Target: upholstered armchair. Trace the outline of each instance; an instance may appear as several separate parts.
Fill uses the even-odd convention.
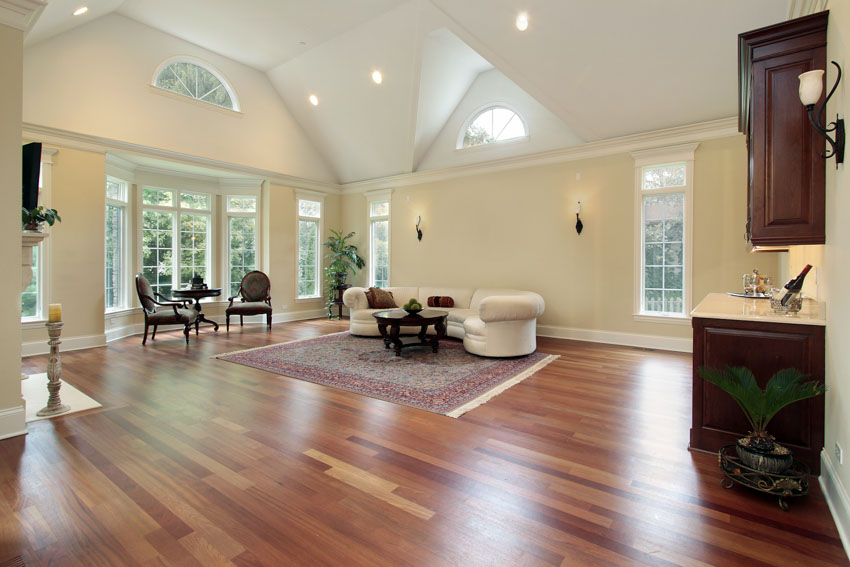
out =
[[[155,339],[156,330],[159,325],[184,325],[183,331],[187,345],[189,341],[189,331],[194,324],[197,335],[198,331],[198,311],[191,307],[191,300],[180,301],[167,298],[157,292],[154,292],[148,280],[141,274],[137,274],[135,279],[137,292],[145,317],[145,324],[144,335],[142,345],[146,345],[149,327],[153,325],[153,332],[151,336],[151,340]],[[157,298],[163,300],[157,302]]]
[[[240,317],[240,326],[244,325],[244,315],[266,315],[267,326],[271,329],[272,319],[272,308],[270,294],[270,281],[267,275],[260,271],[250,271],[242,278],[239,289],[235,295],[229,298],[229,305],[226,310],[226,328],[229,332],[229,320],[231,315]],[[237,304],[233,301],[237,299],[241,299]]]

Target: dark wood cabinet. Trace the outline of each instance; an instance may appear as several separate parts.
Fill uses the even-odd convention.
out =
[[[692,321],[693,329],[693,420],[690,438],[690,448],[714,452],[747,433],[750,428],[741,410],[730,396],[715,386],[700,378],[697,371],[701,367],[746,366],[752,370],[761,386],[778,370],[794,367],[822,381],[824,376],[824,327],[817,325],[771,323],[694,317]],[[789,405],[778,413],[769,424],[768,430],[780,442],[791,448],[795,456],[807,464],[815,475],[820,472],[820,454],[824,441],[824,395]]]
[[[820,155],[824,150],[825,141],[809,123],[807,113],[798,96],[798,75],[807,71],[826,68],[827,11],[739,35],[739,130],[747,136],[749,167],[747,238],[753,246],[783,246],[801,244],[823,244],[825,240],[825,160]]]

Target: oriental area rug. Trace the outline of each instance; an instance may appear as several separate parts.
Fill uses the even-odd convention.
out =
[[[467,353],[460,342],[446,340],[440,342],[438,354],[433,353],[430,347],[406,348],[400,357],[387,348],[379,337],[357,337],[345,332],[325,336],[219,355],[215,358],[343,390],[456,418],[485,402],[535,373],[559,357],[536,352],[526,356],[510,358],[486,358]]]

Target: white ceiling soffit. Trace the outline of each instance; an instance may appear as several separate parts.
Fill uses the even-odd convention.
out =
[[[266,71],[307,51],[401,4],[404,0],[311,0],[307,1],[243,0],[236,2],[229,0],[178,1],[172,0],[126,0],[119,9],[119,13],[250,66]]]
[[[417,51],[418,47],[417,19],[418,5],[412,2],[398,7],[269,71],[269,77],[290,110],[311,138],[315,146],[321,149],[341,180],[345,182],[409,172],[412,160],[414,102],[418,89]],[[371,79],[372,70],[380,70],[383,75],[383,83],[377,86]],[[308,103],[309,94],[315,94],[319,100],[318,107]]]
[[[430,0],[454,22],[455,33],[523,89],[556,114],[581,138],[592,141],[732,116],[736,113],[737,35],[742,32],[785,20],[789,2],[773,0],[719,0],[705,1],[655,0],[651,3],[617,0],[572,1],[528,0],[521,7],[528,12],[530,24],[526,32],[518,32],[513,24],[519,8],[515,0]]]
[[[417,169],[420,162],[449,118],[479,74],[494,67],[444,27],[429,33],[423,40],[417,114],[414,147],[413,170]]]

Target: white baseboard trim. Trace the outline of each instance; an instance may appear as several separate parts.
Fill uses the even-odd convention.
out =
[[[26,434],[26,410],[24,405],[8,408],[0,411],[0,439],[5,439]]]
[[[542,325],[537,325],[537,336],[567,339],[635,347],[691,353],[692,349],[692,339],[618,332],[598,330]]]
[[[106,334],[95,335],[71,337],[60,337],[61,341],[60,351],[67,351],[84,349],[105,346],[106,342]],[[22,357],[45,354],[49,353],[49,347],[46,341],[39,341],[22,343]]]
[[[821,453],[821,473],[819,482],[835,523],[846,554],[850,557],[850,498],[833,465],[828,451],[824,449]]]
[[[278,313],[273,313],[272,320],[273,324],[320,318],[326,316],[326,311],[323,309]],[[144,323],[136,324],[113,328],[106,331],[105,335],[107,343],[130,336],[136,335],[140,335],[144,333]],[[245,317],[245,325],[265,325],[266,321],[265,316],[261,315]],[[218,323],[223,327],[225,324],[225,315],[208,316],[209,319]],[[238,317],[231,317],[231,326],[239,326],[239,321]],[[180,327],[176,326],[163,326],[163,330],[168,329],[176,329]]]

